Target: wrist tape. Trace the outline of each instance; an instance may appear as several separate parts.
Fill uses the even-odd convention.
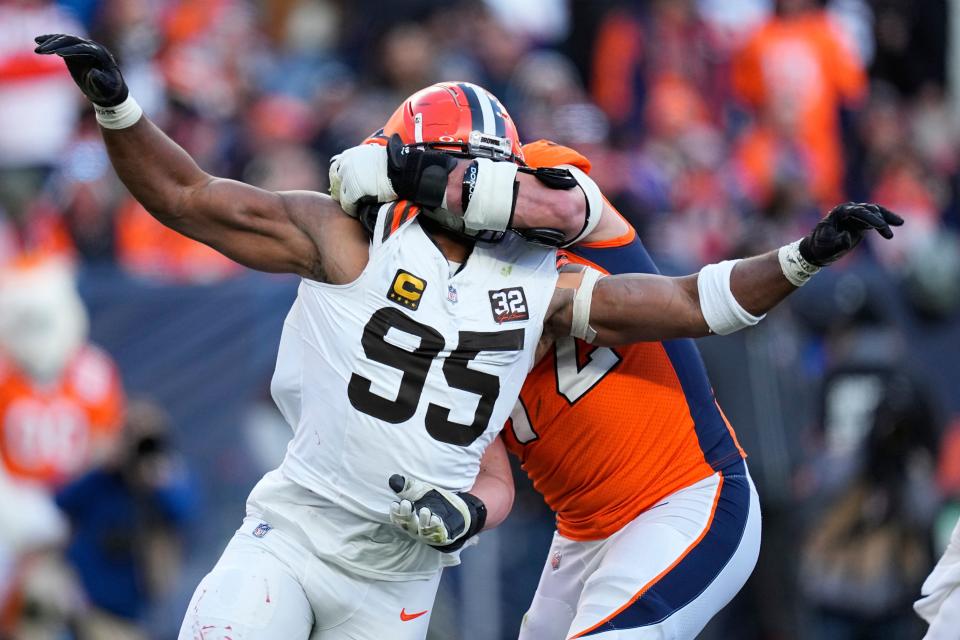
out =
[[[778,252],[778,258],[782,273],[789,282],[795,286],[799,287],[806,283],[810,278],[820,270],[820,267],[809,262],[802,256],[799,248],[802,241],[798,240],[780,248]]]
[[[730,287],[730,281],[733,268],[739,260],[733,260],[705,266],[698,274],[698,289],[701,311],[708,326],[713,333],[719,335],[726,335],[758,323],[765,315],[755,316],[746,311],[735,298]]]
[[[599,271],[588,267],[583,273],[581,282],[574,295],[572,308],[571,335],[591,344],[597,337],[597,331],[591,327],[589,323],[593,292],[597,282],[604,275]]]
[[[512,219],[518,191],[516,177],[519,166],[512,162],[497,162],[484,158],[476,158],[467,168],[463,178],[462,195],[463,219],[466,230],[471,232],[486,231],[506,231]]]
[[[127,128],[135,124],[142,116],[143,110],[132,96],[128,95],[126,99],[118,105],[110,107],[106,107],[95,104],[93,105],[96,113],[96,118],[98,122],[103,128],[115,130]]]

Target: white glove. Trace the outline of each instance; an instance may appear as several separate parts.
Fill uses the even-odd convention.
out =
[[[387,151],[384,146],[377,144],[365,144],[350,148],[335,156],[331,160],[329,176],[331,197],[339,203],[345,212],[352,216],[357,217],[358,201],[365,197],[369,197],[379,202],[386,202],[396,200],[397,196],[388,177]]]
[[[486,519],[486,507],[480,499],[469,493],[454,493],[414,479],[395,474],[390,478],[389,485],[401,500],[392,503],[390,511],[390,522],[416,540],[445,552],[457,551],[471,537],[483,529]]]

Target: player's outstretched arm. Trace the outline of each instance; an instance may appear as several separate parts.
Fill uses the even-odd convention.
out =
[[[833,209],[806,238],[764,255],[706,266],[698,274],[676,278],[645,274],[629,274],[603,277],[593,269],[562,273],[545,328],[552,335],[570,335],[601,345],[612,346],[641,341],[654,341],[684,337],[700,337],[713,333],[724,335],[757,324],[764,314],[803,284],[822,267],[834,262],[857,246],[866,231],[872,229],[888,240],[894,236],[890,226],[899,226],[904,221],[879,205],[846,203]]]
[[[214,177],[201,170],[190,156],[144,116],[129,93],[116,61],[107,49],[91,40],[60,34],[36,37],[38,54],[61,55],[78,86],[94,105],[110,158],[118,175],[135,198],[162,223],[187,236],[204,243],[246,266],[264,271],[297,273],[301,276],[334,282],[349,282],[364,268],[367,243],[361,225],[344,214],[331,198],[312,192],[273,193],[239,182]]]

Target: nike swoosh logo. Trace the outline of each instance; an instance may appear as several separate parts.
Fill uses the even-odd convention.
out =
[[[427,610],[415,613],[406,614],[405,608],[400,611],[400,619],[405,622],[408,621],[413,620],[426,614],[429,611]]]

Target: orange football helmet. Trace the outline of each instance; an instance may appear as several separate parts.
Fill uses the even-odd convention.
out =
[[[365,143],[385,143],[394,134],[398,134],[406,145],[420,145],[468,157],[484,157],[496,160],[509,160],[525,166],[523,152],[515,123],[498,99],[482,87],[468,82],[441,82],[425,88],[413,94],[400,105],[383,128],[368,138]]]

